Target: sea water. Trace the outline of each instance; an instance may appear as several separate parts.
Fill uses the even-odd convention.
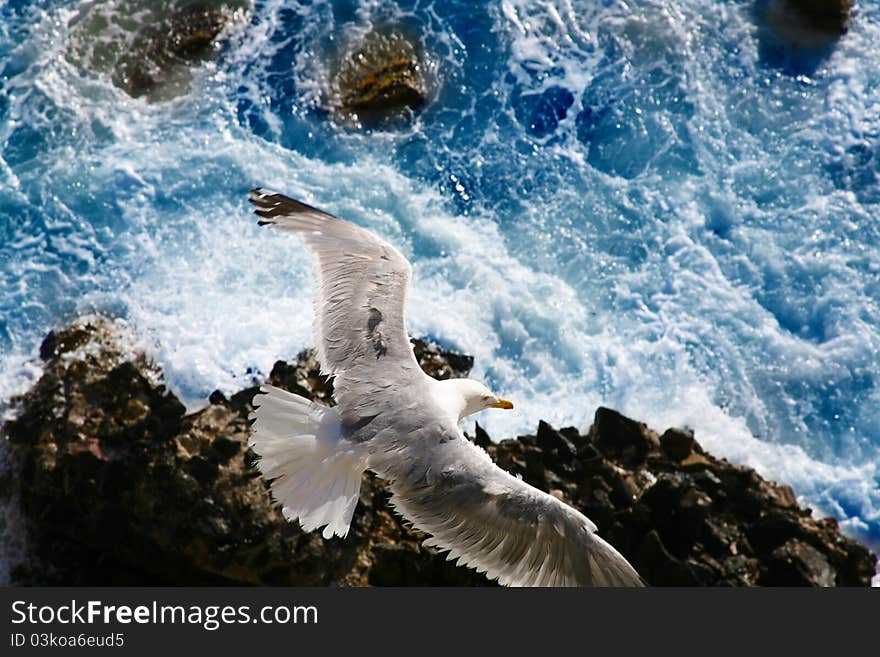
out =
[[[656,427],[690,426],[707,449],[793,486],[802,502],[841,521],[845,531],[877,547],[880,535],[880,4],[861,1],[849,32],[831,49],[804,51],[786,49],[763,28],[756,2],[703,0],[427,2],[259,2],[229,29],[217,59],[193,67],[187,93],[159,102],[132,98],[115,86],[102,56],[120,44],[118,30],[82,29],[83,11],[125,12],[126,2],[44,2],[0,2],[0,400],[25,388],[39,373],[38,346],[46,331],[85,311],[126,317],[175,390],[194,409],[215,389],[234,392],[312,343],[310,257],[299,241],[258,227],[245,199],[249,188],[259,185],[282,191],[368,227],[397,245],[415,265],[408,312],[411,332],[475,356],[474,374],[516,404],[516,411],[484,413],[478,419],[496,439],[532,430],[540,417],[556,425],[588,426],[598,404],[609,406]],[[408,126],[368,132],[335,126],[325,104],[332,59],[349,39],[377,25],[398,25],[420,40],[432,78],[431,104]]]

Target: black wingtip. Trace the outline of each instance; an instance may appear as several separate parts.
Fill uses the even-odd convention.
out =
[[[277,222],[271,220],[272,217],[278,214],[279,198],[285,198],[276,193],[259,187],[256,187],[250,190],[248,199],[256,208],[253,212],[262,218],[257,222],[258,226],[275,225]]]
[[[274,191],[257,187],[250,190],[249,201],[256,207],[255,213],[264,218],[270,218],[278,216],[290,216],[302,213],[310,213],[328,218],[334,218],[334,216],[324,211]]]
[[[249,191],[248,200],[253,204],[257,204],[265,202],[267,198],[270,198],[275,194],[263,188],[255,187]]]

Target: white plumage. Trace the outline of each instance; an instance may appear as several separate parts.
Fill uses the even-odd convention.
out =
[[[618,552],[595,533],[596,525],[575,509],[496,467],[486,452],[466,439],[457,425],[463,417],[486,408],[513,408],[479,382],[468,379],[437,381],[423,373],[414,356],[405,326],[405,308],[411,268],[401,252],[369,231],[280,194],[256,188],[249,197],[263,223],[299,233],[314,253],[319,289],[315,314],[315,341],[323,371],[334,377],[336,408],[327,408],[266,384],[254,399],[252,446],[260,457],[259,466],[288,520],[298,519],[306,532],[324,526],[323,536],[346,536],[356,503],[362,474],[368,468],[391,484],[393,507],[416,527],[431,535],[425,543],[449,551],[449,557],[498,579],[501,584],[523,586],[642,585],[642,579]]]

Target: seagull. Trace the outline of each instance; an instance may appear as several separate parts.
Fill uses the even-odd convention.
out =
[[[286,520],[299,522],[305,532],[323,528],[323,537],[346,536],[358,499],[362,474],[368,469],[390,484],[392,508],[413,526],[429,535],[424,544],[449,552],[446,556],[508,586],[642,586],[644,582],[623,556],[596,533],[596,525],[576,509],[499,468],[482,448],[468,440],[459,427],[460,420],[483,409],[512,409],[514,405],[474,379],[436,380],[421,371],[407,333],[405,311],[412,266],[395,247],[366,229],[281,194],[258,188],[249,193],[260,224],[299,234],[313,253],[318,286],[314,322],[315,342],[323,373],[333,377],[335,407],[327,407],[270,385],[263,385],[253,399],[251,447],[259,457],[257,464]]]

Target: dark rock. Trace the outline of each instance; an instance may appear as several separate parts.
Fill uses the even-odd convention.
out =
[[[228,403],[228,400],[224,394],[219,390],[214,390],[209,397],[209,401],[211,404],[220,405]]]
[[[685,561],[685,567],[688,572],[688,576],[698,585],[705,586],[712,584],[720,584],[717,578],[716,569],[710,560],[701,561],[694,558],[690,558]]]
[[[658,439],[644,424],[634,421],[611,409],[600,407],[596,412],[590,434],[593,443],[606,455],[619,457],[628,463],[641,462],[651,449],[656,446]]]
[[[705,520],[700,532],[700,537],[707,551],[718,557],[727,554],[735,554],[740,553],[744,538],[737,523],[723,518],[709,515]]]
[[[799,517],[782,509],[771,507],[763,512],[754,522],[750,523],[747,532],[750,542],[758,549],[769,552],[785,543],[790,539],[798,537],[802,534],[803,530]]]
[[[660,443],[662,448],[670,458],[680,461],[685,459],[691,454],[694,443],[694,436],[693,431],[689,430],[673,429],[667,429],[660,438]]]
[[[102,2],[88,3],[71,22],[71,35],[67,57],[76,64],[97,73],[109,75],[115,85],[133,97],[143,97],[150,101],[167,100],[188,92],[191,66],[214,58],[219,49],[221,35],[228,26],[243,20],[251,4],[245,0],[173,0],[161,3],[137,0],[120,7],[115,3]]]
[[[3,427],[8,440],[7,467],[0,476],[0,489],[8,499],[18,499],[30,550],[27,563],[17,564],[12,577],[16,584],[210,585],[227,584],[276,585],[486,585],[485,577],[446,561],[445,556],[421,544],[424,537],[392,513],[386,484],[372,475],[364,476],[359,503],[347,538],[325,540],[317,533],[304,534],[281,516],[256,468],[247,444],[253,387],[230,396],[212,395],[212,404],[187,416],[181,403],[161,385],[161,373],[142,355],[132,353],[123,325],[92,316],[53,332],[44,343],[45,373],[26,395],[11,402],[16,416]],[[866,547],[842,535],[834,520],[817,520],[798,506],[790,488],[766,481],[750,469],[713,458],[694,442],[690,454],[681,461],[668,431],[662,439],[647,427],[607,409],[599,409],[589,435],[540,423],[536,434],[493,443],[478,424],[475,439],[501,467],[584,511],[596,524],[602,536],[623,553],[650,584],[751,586],[757,584],[868,585],[877,559]],[[333,384],[322,376],[313,352],[306,351],[292,363],[276,362],[269,381],[326,404]],[[466,375],[473,360],[415,340],[415,353],[424,370],[441,377]]]
[[[617,472],[610,476],[606,475],[606,479],[611,485],[611,493],[612,499],[616,506],[620,508],[624,508],[633,504],[638,498],[640,491],[639,487],[631,475]]]
[[[45,361],[59,355],[73,350],[84,344],[88,339],[89,335],[87,331],[74,328],[69,328],[61,332],[50,331],[41,344],[39,350],[40,358]]]
[[[202,484],[208,484],[218,477],[219,471],[218,465],[199,456],[195,456],[184,463],[185,470],[194,477]]]
[[[193,9],[175,15],[143,29],[136,38],[131,52],[123,55],[117,66],[114,77],[114,83],[135,98],[150,94],[164,82],[169,70],[180,64],[188,64],[210,57],[214,48],[214,39],[219,35],[226,23],[226,18],[221,11],[204,9]]]
[[[416,41],[399,31],[389,30],[373,30],[362,38],[349,44],[341,54],[333,75],[331,104],[338,119],[343,123],[359,125],[363,127],[374,127],[407,120],[419,112],[427,102],[428,93],[427,63]]]
[[[815,548],[796,539],[792,539],[773,551],[766,572],[760,583],[767,585],[831,587],[836,584],[836,573],[824,555]]]
[[[479,446],[485,449],[491,445],[492,441],[490,437],[487,433],[479,424],[480,423],[475,423],[475,435],[474,442]]]
[[[644,492],[640,501],[651,509],[654,522],[665,542],[678,556],[686,556],[695,542],[700,540],[704,523],[711,506],[711,500],[705,493],[695,486],[692,479],[684,473],[671,473],[662,475],[658,481]]]
[[[543,421],[539,421],[536,437],[536,443],[538,447],[546,452],[554,452],[557,457],[565,461],[569,461],[577,456],[577,450],[574,444],[566,437],[547,423]]]
[[[608,527],[613,524],[615,512],[615,506],[606,490],[601,488],[597,488],[591,491],[590,496],[585,499],[581,497],[581,507],[583,512],[599,527]]]
[[[293,364],[280,360],[275,363],[269,375],[269,382],[273,385],[303,396],[318,400],[328,405],[333,405],[333,386],[330,378],[321,373],[315,350],[305,350],[299,354]]]
[[[852,7],[852,0],[765,0],[763,9],[769,26],[784,40],[794,45],[808,47],[823,46],[834,42],[848,31]]]
[[[474,361],[473,357],[452,352],[423,339],[411,339],[416,358],[425,372],[436,379],[462,378],[467,377],[473,367]]]
[[[870,582],[875,575],[877,557],[865,546],[845,537],[836,530],[827,536],[825,546],[826,552],[828,544],[835,544],[839,549],[830,553],[831,559],[837,573],[836,586],[864,586],[866,582]]]
[[[783,508],[794,508],[797,504],[796,496],[792,488],[787,485],[773,485],[768,493],[777,505]]]
[[[420,548],[416,545],[404,545],[387,542],[376,545],[372,548],[372,553],[375,557],[375,562],[369,573],[368,584],[372,586],[422,586],[427,581],[435,582],[435,586],[491,585],[489,581],[475,582],[468,575],[466,569],[458,567],[452,562],[446,560],[446,556],[437,553],[429,548]]]
[[[218,456],[221,461],[226,461],[234,457],[242,448],[242,443],[235,439],[220,435],[215,438],[211,446]]]
[[[690,473],[692,480],[712,497],[723,497],[725,494],[724,484],[712,470],[707,469],[703,469],[699,471]]]
[[[599,462],[603,459],[602,455],[594,445],[589,442],[585,442],[578,450],[578,456],[582,464],[589,464]]]
[[[638,569],[643,578],[650,583],[656,585],[681,586],[691,586],[701,584],[688,564],[675,557],[667,550],[656,530],[651,530],[645,536],[637,553]]]

